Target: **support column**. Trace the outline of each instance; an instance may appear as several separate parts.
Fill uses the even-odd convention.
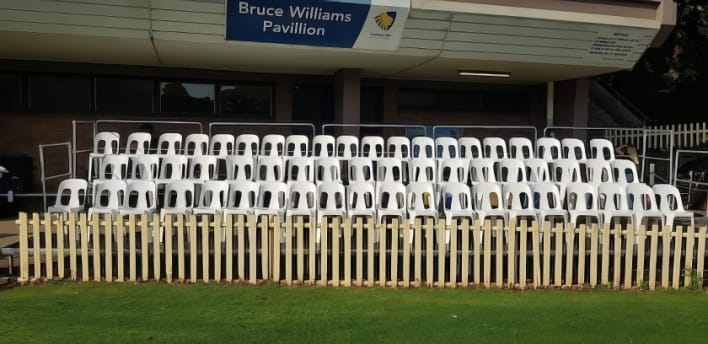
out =
[[[361,71],[358,69],[341,69],[335,73],[335,122],[345,124],[356,124],[360,123],[360,92],[361,88],[360,75]],[[358,136],[359,132],[359,128],[350,128],[342,132],[345,133]]]
[[[584,127],[588,127],[589,121],[589,79],[585,78],[558,82],[555,83],[554,100],[555,109],[554,110],[554,126]],[[566,135],[570,134],[583,140],[587,133],[584,129],[573,133],[566,131]]]
[[[292,107],[293,101],[293,87],[292,80],[288,77],[281,77],[275,80],[274,111],[274,117],[277,122],[293,122],[293,111]]]
[[[553,126],[554,124],[554,81],[549,81],[546,88],[547,92],[546,121],[546,126]]]

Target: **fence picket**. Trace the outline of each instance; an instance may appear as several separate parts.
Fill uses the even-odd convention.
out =
[[[451,288],[457,288],[457,262],[458,258],[457,249],[458,219],[452,219],[449,230],[450,242],[449,265],[450,269],[449,272],[449,282]],[[443,218],[441,222],[445,222]],[[444,242],[443,239],[440,240]],[[442,237],[445,238],[445,236]]]
[[[662,240],[663,244],[662,249],[662,269],[661,286],[664,288],[669,288],[670,286],[669,274],[670,260],[670,245],[672,237],[670,230],[667,225],[662,228]]]
[[[70,272],[71,280],[76,281],[77,279],[77,253],[76,222],[76,215],[72,211],[69,215],[68,231],[69,237],[69,260]],[[25,246],[25,254],[26,252],[27,222],[27,217],[26,213],[20,213],[20,220],[22,221],[24,216],[24,233],[25,239],[22,238],[23,230],[21,224],[20,231],[20,247]],[[24,260],[25,264],[27,262],[26,257]],[[26,281],[26,276],[24,276],[24,280]],[[21,256],[22,254],[22,248],[21,250]]]
[[[519,240],[519,276],[518,280],[519,282],[519,286],[522,290],[526,288],[527,272],[527,253],[528,231],[528,226],[526,221],[522,221],[520,229]],[[533,221],[534,225],[538,221]]]
[[[361,216],[357,216],[355,224],[356,240],[355,248],[356,252],[356,257],[355,261],[356,267],[356,278],[357,286],[361,287],[364,285],[363,270],[363,263],[364,265],[363,256],[363,249],[364,251],[363,242],[363,234],[364,236],[363,227],[363,221]]]
[[[93,249],[91,253],[93,260],[93,267],[94,281],[101,281],[100,250],[100,230],[101,218],[105,219],[106,214],[96,214],[96,216],[92,217],[91,225],[93,244]]]
[[[316,244],[317,244],[315,239],[318,233],[317,228],[317,223],[315,217],[310,217],[308,230],[309,232],[309,249],[308,253],[309,263],[309,282],[311,285],[315,285],[316,273],[316,259],[317,249]],[[372,254],[373,256],[373,249]]]
[[[238,214],[240,215],[236,215],[237,247],[237,272],[239,281],[246,281],[245,265],[246,257],[245,241],[246,237],[246,215]]]
[[[650,245],[649,280],[649,286],[650,290],[654,290],[656,285],[657,266],[658,256],[657,248],[658,244],[658,225],[654,224],[650,233],[651,237]]]
[[[296,219],[296,231],[297,267],[297,280],[299,284],[303,284],[304,280],[305,263],[304,260],[304,217],[298,216]],[[286,268],[292,271],[292,266],[286,263]],[[286,222],[286,231],[289,222],[292,227],[291,220],[288,222]]]
[[[113,241],[112,237],[113,219],[111,215],[107,215],[109,216],[104,217],[101,223],[104,229],[105,253],[104,257],[105,263],[105,272],[104,277],[107,282],[113,282],[113,267],[112,256],[113,258],[112,249]],[[100,255],[99,258],[100,261]]]
[[[32,237],[33,245],[33,253],[34,271],[34,275],[33,280],[37,280],[41,278],[41,253],[40,249],[41,245],[40,228],[41,224],[39,214],[35,212],[32,217],[32,225],[33,233]]]
[[[622,240],[622,229],[616,221],[614,228],[613,234],[614,238],[613,273],[613,287],[618,288],[621,282],[621,262]]]
[[[587,224],[581,224],[579,228],[578,235],[578,258],[577,273],[577,285],[581,286],[585,286],[586,257],[587,251],[586,252],[587,228]]]
[[[115,222],[115,227],[116,231],[115,235],[116,247],[117,274],[116,279],[117,282],[124,282],[125,278],[125,264],[124,260],[125,256],[124,254],[125,250],[125,237],[126,233],[125,228],[125,219],[124,215],[118,215]]]
[[[141,258],[142,266],[141,264],[142,277],[142,281],[148,281],[149,277],[149,256],[148,233],[148,218],[147,214],[140,215],[141,246]]]
[[[554,280],[554,284],[557,288],[562,286],[562,266],[563,250],[563,246],[564,236],[563,229],[558,222],[555,227],[553,235],[555,239],[555,253],[554,257],[555,263],[554,271],[555,273]]]
[[[392,287],[397,288],[398,284],[398,248],[400,240],[399,235],[399,218],[393,218],[391,226],[391,240],[390,267],[390,275],[391,283]]]
[[[634,241],[635,235],[634,230],[634,226],[630,225],[627,229],[626,238],[625,256],[624,273],[625,271],[624,280],[624,288],[629,289],[632,287],[633,258],[634,258]]]
[[[687,226],[686,235],[685,261],[683,265],[686,269],[684,272],[684,287],[688,286],[690,285],[691,275],[689,272],[694,271],[693,264],[693,256],[695,232],[695,228]]]
[[[164,229],[164,245],[165,267],[165,274],[166,282],[171,283],[173,278],[173,253],[172,242],[173,224],[173,220],[172,215],[165,216]],[[159,231],[155,230],[158,234],[159,236]],[[159,244],[160,240],[157,240]]]
[[[596,287],[598,282],[598,256],[599,228],[599,224],[592,224],[590,228],[591,233],[590,234],[590,279],[589,283],[592,288]]]
[[[483,233],[481,226],[482,226],[481,222],[477,218],[474,222],[474,224],[470,234],[472,236],[473,244],[473,283],[477,286],[481,285],[481,244]]]
[[[706,231],[708,227],[704,226],[699,227],[698,233],[696,233],[697,239],[698,240],[697,247],[696,255],[697,259],[696,270],[698,274],[700,280],[703,280],[704,272],[704,265],[706,252],[705,251],[706,235]],[[704,125],[705,128],[705,122]]]
[[[681,263],[682,249],[683,236],[684,230],[683,226],[677,226],[676,232],[670,232],[671,229],[670,226],[666,225],[664,234],[666,235],[667,231],[666,228],[670,228],[668,234],[674,236],[674,246],[673,265],[672,288],[678,289],[680,285],[680,275],[684,267]]]
[[[367,275],[368,281],[367,283],[368,287],[375,287],[375,279],[374,264],[375,257],[374,253],[375,231],[374,222],[375,222],[373,217],[367,217],[366,229],[367,241],[368,245],[367,254]]]
[[[484,284],[485,288],[491,288],[491,259],[492,227],[491,220],[485,220],[483,229],[484,233],[483,245],[484,247]]]
[[[57,273],[59,279],[65,279],[65,261],[66,257],[65,250],[65,234],[64,229],[66,224],[64,214],[59,214],[56,224],[57,226],[57,241]]]
[[[344,286],[349,287],[351,286],[352,274],[351,270],[352,246],[351,244],[352,234],[351,218],[345,218],[343,226],[341,230],[343,232],[344,248],[343,252],[344,258]]]
[[[551,226],[549,222],[545,222],[543,228],[543,240],[544,238],[543,247],[543,280],[542,284],[545,286],[549,286],[551,282],[551,257],[550,257],[552,238],[551,233]]]
[[[575,226],[572,222],[566,228],[566,252],[565,250],[566,258],[565,285],[569,287],[573,285],[574,263],[574,254],[575,230]],[[580,259],[580,256],[585,253],[579,250],[578,255],[578,259]],[[559,255],[559,250],[557,250],[555,255]],[[560,228],[561,233],[564,228]],[[582,274],[578,270],[578,275]],[[557,226],[560,226],[560,222]]]
[[[233,230],[233,219],[234,215],[230,214],[225,216],[224,220],[225,222],[224,234],[225,240],[225,253],[226,275],[226,282],[233,282],[233,237],[234,239]]]
[[[461,252],[461,282],[464,288],[469,286],[469,261],[470,257],[469,253],[470,243],[470,219],[466,217],[462,219],[461,236],[462,243],[461,244],[462,249]]]
[[[415,285],[418,287],[422,286],[422,243],[423,243],[421,230],[422,226],[422,222],[420,217],[416,217],[414,221],[414,277]]]
[[[507,238],[507,250],[506,248],[507,256],[507,286],[511,287],[515,286],[516,274],[516,248],[517,224],[517,220],[512,220],[507,230],[508,233]]]
[[[271,238],[272,234],[271,227],[271,220],[272,216],[265,216],[265,221],[260,221],[261,237],[260,247],[261,249],[260,255],[261,261],[261,275],[263,280],[267,280],[271,278],[270,269],[270,263],[271,265],[270,257],[269,248],[273,239]]]
[[[248,215],[248,243],[249,247],[248,251],[249,261],[249,268],[248,279],[250,284],[256,284],[257,280],[257,241],[258,221],[258,217],[255,215]]]
[[[222,239],[226,240],[222,235],[222,225],[223,227],[222,214],[216,213],[214,217],[213,230],[213,236],[214,254],[213,258],[214,262],[214,279],[217,283],[222,281],[221,275],[222,271]],[[156,247],[159,249],[159,246]]]
[[[185,221],[184,215],[179,214],[181,215],[177,215],[177,241],[178,249],[177,253],[178,267],[178,279],[180,282],[184,282],[186,278],[185,273],[185,247],[184,243],[185,233]],[[165,239],[167,241],[167,235]]]
[[[53,230],[52,232],[53,222],[50,213],[45,213],[44,220],[45,251],[45,271],[46,279],[51,280],[53,279],[53,256],[51,248],[52,248],[52,241]]]
[[[646,240],[646,231],[644,225],[640,225],[637,234],[637,259],[636,257],[637,264],[636,275],[635,282],[636,280],[636,285],[641,287],[644,282],[646,282],[644,271],[646,248],[645,250]]]
[[[320,231],[321,235],[320,242],[320,284],[326,286],[328,281],[327,274],[328,276],[328,238],[329,234],[328,217],[322,217],[320,225]]]
[[[29,239],[28,231],[29,223],[27,213],[23,212],[20,212],[18,218],[17,224],[19,225],[20,253],[20,273],[19,282],[25,282],[29,281],[29,246],[28,248]],[[76,269],[75,265],[76,259],[74,258],[73,262],[74,262],[72,270],[72,279],[76,280]],[[74,254],[75,257],[75,251]]]
[[[80,236],[81,244],[81,253],[82,277],[82,281],[86,282],[89,281],[89,269],[88,246],[88,238],[89,234],[86,215],[85,213],[81,213],[79,222],[81,230]]]
[[[531,230],[532,234],[533,258],[533,276],[534,288],[538,288],[541,283],[541,267],[540,250],[539,223],[533,222]]]
[[[496,284],[499,288],[503,287],[503,277],[504,241],[504,236],[507,235],[502,220],[498,219],[496,223],[496,250],[495,254],[496,260],[496,265],[495,278]]]
[[[201,242],[202,246],[201,250],[202,266],[202,281],[207,284],[210,280],[209,260],[210,258],[210,242],[209,238],[210,234],[210,230],[209,215],[205,214],[201,214],[201,220],[198,224],[201,234]]]
[[[134,214],[129,214],[128,216],[129,254],[129,282],[136,282],[137,277],[136,258],[136,218]]]
[[[155,213],[152,215],[151,228],[153,247],[153,276],[154,280],[159,282],[161,279],[161,267],[160,228],[160,221],[159,214]]]
[[[332,233],[331,237],[332,243],[331,257],[332,267],[332,285],[336,287],[340,287],[340,236],[341,231],[340,222],[340,217],[334,216],[332,219],[332,226],[331,224]]]
[[[434,280],[433,269],[434,269],[433,260],[434,255],[433,240],[434,235],[433,220],[429,218],[426,218],[425,221],[426,249],[426,287],[433,287]]]
[[[293,266],[292,262],[293,254],[292,249],[293,241],[292,243],[293,235],[293,226],[292,217],[287,217],[285,224],[285,282],[287,285],[291,285],[293,281],[292,271]],[[276,262],[280,260],[280,244],[275,244],[276,248],[274,252],[274,259]],[[274,282],[279,283],[280,281],[279,269],[274,268]],[[299,225],[302,225],[302,216],[296,216]],[[280,242],[280,234],[275,234],[276,242]],[[295,238],[299,241],[301,238]]]
[[[447,252],[446,248],[445,237],[445,230],[446,230],[444,221],[439,221],[437,230],[438,246],[438,282],[437,284],[439,288],[445,288],[445,265]]]
[[[602,235],[602,239],[601,248],[602,248],[601,255],[601,284],[604,286],[608,285],[609,281],[609,274],[610,242],[610,227],[607,223],[603,225]]]

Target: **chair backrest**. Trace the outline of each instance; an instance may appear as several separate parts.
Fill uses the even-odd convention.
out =
[[[126,191],[124,196],[123,207],[129,209],[140,211],[154,210],[156,207],[156,187],[154,181],[138,180],[129,180],[126,187]]]
[[[315,180],[317,183],[326,182],[341,182],[341,174],[339,161],[337,158],[329,157],[320,157],[315,159]]]
[[[482,158],[484,159],[472,159],[470,162],[470,181],[473,183],[495,183],[497,180],[496,176],[496,172],[494,166],[496,160],[494,159]]]
[[[58,206],[73,208],[82,207],[85,202],[88,185],[87,181],[83,179],[65,179],[60,182],[56,195],[55,206],[60,207]]]
[[[373,161],[368,158],[361,157],[357,158],[354,158],[350,160],[348,168],[349,168],[349,183],[364,182],[368,182],[372,183],[375,182],[374,175],[373,165]]]
[[[315,168],[313,159],[309,157],[301,156],[291,157],[286,158],[287,174],[286,178],[287,182],[314,182]]]
[[[212,136],[209,148],[209,154],[216,156],[230,156],[235,154],[235,137],[230,134],[216,134]]]
[[[282,157],[272,156],[260,156],[257,160],[257,166],[256,181],[277,181],[281,182],[284,181],[284,168],[283,161]]]
[[[664,212],[683,211],[684,207],[681,196],[678,189],[674,186],[669,184],[655,184],[652,188],[655,194],[656,198],[657,205],[660,211]]]
[[[460,183],[467,184],[469,176],[469,159],[451,158],[449,159],[444,159],[440,160],[439,170],[437,174],[437,183]]]
[[[474,203],[475,209],[485,211],[499,209],[503,209],[504,206],[501,187],[495,183],[480,183],[473,186]]]
[[[181,155],[167,155],[162,158],[159,174],[159,179],[164,180],[178,180],[187,178],[187,169],[188,157]]]
[[[249,210],[254,209],[257,205],[257,199],[259,191],[258,183],[246,180],[236,180],[228,182],[229,188],[227,207],[233,209]]]
[[[107,155],[102,158],[100,166],[100,171],[97,179],[106,179],[123,180],[127,178],[129,157],[123,154],[118,154],[114,155]]]
[[[359,150],[359,140],[356,136],[346,135],[341,135],[336,138],[336,156],[340,158],[346,159],[350,159],[358,156]]]
[[[361,157],[372,159],[377,159],[383,157],[385,152],[384,145],[384,141],[383,137],[379,136],[364,136],[361,141]]]
[[[415,159],[411,159],[409,166],[409,172],[410,174],[409,179],[411,183],[424,182],[436,183],[438,180],[436,176],[436,167],[434,159],[420,158]]]
[[[224,181],[219,181],[211,180],[206,182],[202,185],[197,207],[203,208],[220,210],[227,205],[229,186],[228,182]]]
[[[411,158],[435,158],[435,153],[434,142],[432,138],[423,136],[419,136],[412,139],[411,142],[412,149],[411,154]]]
[[[528,182],[546,182],[551,180],[548,163],[546,160],[535,158],[530,159],[525,159],[524,162],[526,174],[526,178]]]
[[[150,154],[150,149],[151,139],[152,137],[150,133],[144,132],[132,132],[128,137],[126,142],[125,151],[126,154]]]
[[[131,162],[131,169],[130,178],[134,179],[149,180],[155,180],[158,176],[158,172],[160,161],[159,156],[155,155],[136,155],[130,158]]]
[[[470,189],[467,185],[459,183],[446,183],[441,185],[441,190],[442,208],[446,211],[472,210],[473,207]]]
[[[93,207],[103,209],[119,210],[122,206],[126,189],[126,183],[122,180],[106,180],[94,184],[94,188]]]
[[[423,183],[411,183],[406,186],[408,210],[414,211],[429,210],[435,210],[437,207],[434,187],[434,183],[421,182]]]
[[[610,161],[615,160],[614,146],[610,140],[600,138],[590,139],[589,145],[590,149],[590,154],[593,159],[598,159]]]
[[[288,202],[288,189],[286,184],[282,182],[274,182],[263,182],[259,183],[258,202],[258,208],[263,209],[278,210],[283,211],[286,209]]]
[[[355,182],[349,184],[347,188],[347,208],[350,210],[356,210],[375,211],[375,191],[373,183],[361,182]]]
[[[621,183],[638,183],[640,182],[636,166],[632,161],[624,159],[616,159],[610,163],[612,168],[614,178],[616,182]]]
[[[335,145],[336,141],[334,137],[330,135],[316,135],[313,139],[313,146],[312,157],[335,157],[336,146]]]
[[[514,210],[524,210],[535,209],[533,199],[533,195],[530,186],[526,183],[509,183],[504,186],[504,203],[507,209]]]
[[[158,143],[158,154],[163,155],[176,155],[181,153],[182,141],[182,135],[178,133],[164,133],[159,136]]]
[[[184,149],[183,154],[190,156],[194,156],[205,155],[210,154],[210,143],[209,136],[206,134],[197,133],[193,133],[186,136],[184,145]],[[232,142],[231,150],[233,153],[233,139]]]
[[[597,186],[603,183],[613,183],[614,179],[611,167],[609,161],[605,160],[595,159],[591,159],[586,161],[586,172],[587,182]]]
[[[457,138],[449,137],[439,137],[435,139],[436,153],[436,157],[446,159],[456,158],[460,158],[458,142]]]
[[[407,137],[403,136],[392,136],[387,139],[386,148],[386,156],[403,160],[404,159],[409,159],[411,155],[411,145],[410,141]]]
[[[653,189],[644,183],[631,183],[626,185],[627,197],[630,210],[638,211],[658,211],[659,209],[656,203],[656,198]]]
[[[217,160],[216,156],[208,155],[203,156],[193,156],[189,158],[189,167],[188,178],[192,180],[198,180],[203,181],[216,179],[216,174]]]
[[[466,159],[478,159],[484,157],[483,151],[481,143],[479,139],[474,137],[463,137],[458,139],[458,143],[460,150],[460,157]]]
[[[245,156],[242,155],[238,156],[228,156],[225,158],[227,179],[237,181],[252,181],[255,179],[254,158],[251,156]]]
[[[597,210],[597,191],[594,185],[584,183],[572,183],[567,186],[566,191],[567,208],[569,211],[582,210]]]
[[[104,154],[117,154],[119,149],[120,134],[116,132],[99,132],[95,135],[94,142],[94,146],[93,153]]]
[[[162,207],[168,209],[185,210],[193,208],[195,204],[195,188],[193,182],[186,180],[175,180],[166,184],[164,193]]]
[[[378,161],[377,166],[376,182],[403,182],[403,174],[402,163],[400,159],[394,158],[383,158]]]
[[[377,185],[377,195],[376,200],[378,209],[383,210],[405,210],[407,205],[406,196],[406,188],[402,183],[396,182],[384,182]]]
[[[487,137],[483,139],[483,143],[484,155],[486,158],[503,159],[508,158],[508,154],[507,147],[506,143],[504,139],[499,137]]]
[[[258,135],[252,134],[241,134],[236,137],[235,146],[235,155],[253,156],[258,155],[260,151],[259,148],[259,139]]]
[[[538,139],[536,143],[536,148],[537,158],[542,159],[548,161],[553,161],[562,158],[562,153],[561,144],[559,140],[555,138],[549,137],[544,137]]]
[[[587,160],[586,149],[583,141],[577,138],[565,138],[561,140],[562,152],[563,158],[568,159],[572,159],[582,161]]]
[[[498,161],[498,166],[497,173],[498,181],[502,183],[518,183],[527,182],[525,170],[525,166],[523,160],[517,159],[503,159]]]
[[[339,211],[346,211],[345,189],[343,184],[334,182],[325,182],[317,185],[317,204],[318,210],[330,211],[334,210]]]
[[[313,182],[296,182],[289,185],[289,196],[288,209],[297,210],[304,210],[315,211],[317,204],[316,198],[317,192],[317,188]]]
[[[285,148],[285,138],[283,135],[275,134],[270,134],[263,137],[261,145],[261,155],[268,156],[283,156]]]
[[[285,145],[285,156],[293,156],[295,157],[300,156],[304,157],[309,156],[309,138],[304,135],[290,135],[286,138]]]
[[[512,137],[509,141],[510,158],[515,159],[530,159],[535,157],[534,153],[533,144],[529,138],[523,137]]]
[[[531,184],[531,186],[533,193],[534,207],[539,210],[559,210],[563,209],[559,190],[556,184],[549,182],[539,182]]]
[[[629,208],[625,184],[619,184],[609,182],[611,183],[602,183],[597,186],[598,210],[619,211],[629,210]]]
[[[573,159],[557,159],[553,163],[552,177],[555,182],[568,184],[573,183],[577,183],[581,182],[581,177],[580,166],[577,160]]]

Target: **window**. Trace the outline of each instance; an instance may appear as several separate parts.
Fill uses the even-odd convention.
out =
[[[22,111],[22,77],[18,75],[0,75],[0,112]]]
[[[109,113],[142,114],[153,113],[153,81],[144,79],[108,78],[96,78],[96,112]]]
[[[92,109],[92,102],[91,98],[92,88],[92,79],[88,77],[64,76],[45,76],[30,76],[29,83],[29,103],[31,111],[44,112],[90,112]]]
[[[214,84],[200,83],[166,82],[160,82],[160,111],[163,113],[190,113],[213,114],[215,107],[215,89]]]
[[[404,111],[433,111],[479,113],[524,113],[530,111],[530,97],[528,93],[524,92],[508,92],[494,91],[472,90],[467,91],[453,90],[401,89],[399,92],[399,110]]]
[[[220,113],[230,115],[247,116],[268,117],[272,117],[272,86],[268,85],[238,84],[220,85]]]
[[[305,121],[313,123],[317,126],[326,123],[332,123],[334,119],[334,111],[335,107],[334,96],[334,88],[332,85],[314,84],[295,84],[293,95],[293,119],[297,121]]]

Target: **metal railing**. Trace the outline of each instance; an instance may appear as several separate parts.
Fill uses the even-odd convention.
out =
[[[438,125],[433,127],[433,138],[437,138],[436,131],[443,129],[477,129],[481,130],[485,129],[502,130],[528,130],[533,132],[533,143],[538,139],[537,128],[534,126],[525,126],[503,125]]]
[[[321,126],[321,134],[327,134],[327,129],[334,128],[388,128],[411,129],[420,129],[427,137],[427,127],[424,125],[397,124],[396,124],[325,124]]]
[[[313,124],[309,123],[282,122],[273,123],[252,122],[214,122],[209,124],[209,130],[208,134],[211,137],[215,127],[223,126],[232,127],[237,127],[241,126],[246,127],[290,127],[294,128],[301,127],[310,129],[312,134],[311,137],[314,137],[316,134],[316,128]]]
[[[72,177],[74,173],[73,169],[72,146],[70,142],[62,142],[64,143],[59,143],[39,145],[40,169],[41,176],[40,177],[42,185],[43,209],[47,211],[47,204],[46,181],[55,179],[59,178]],[[44,153],[45,148],[51,148],[53,147],[66,147],[68,160],[67,163],[67,167],[68,171],[54,175],[46,176]]]

